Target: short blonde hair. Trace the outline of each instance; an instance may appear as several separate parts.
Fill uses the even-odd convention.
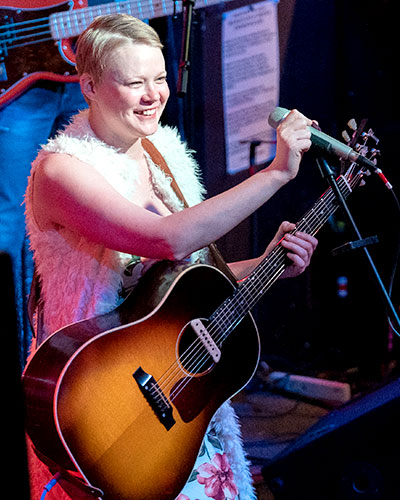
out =
[[[127,43],[135,43],[147,45],[162,49],[163,46],[157,33],[151,26],[136,18],[126,14],[111,14],[98,17],[91,23],[79,37],[77,42],[76,61],[76,66],[78,74],[89,73],[96,82],[100,82],[109,57],[117,48]]]

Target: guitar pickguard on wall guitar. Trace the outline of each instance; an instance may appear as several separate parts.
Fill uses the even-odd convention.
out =
[[[87,2],[61,2],[55,5],[47,0],[37,1],[19,1],[3,2],[0,8],[0,108],[15,99],[38,80],[49,80],[63,82],[69,82],[78,81],[74,64],[74,39],[65,39],[55,40],[52,35],[49,22],[51,15],[87,6]],[[26,8],[27,4],[31,8]]]

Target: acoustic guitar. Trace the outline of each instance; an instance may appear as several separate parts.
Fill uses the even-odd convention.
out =
[[[16,98],[37,81],[44,80],[63,82],[72,82],[78,80],[75,69],[74,41],[95,18],[101,15],[116,13],[126,13],[143,20],[148,20],[182,12],[182,2],[159,0],[130,0],[110,2],[91,7],[87,7],[87,0],[70,0],[66,1],[46,0],[2,0],[0,7],[0,109]],[[195,9],[219,3],[220,0],[196,0]]]
[[[179,494],[190,475],[210,420],[221,405],[244,387],[253,376],[259,360],[260,346],[257,330],[250,311],[287,267],[286,251],[280,243],[245,280],[236,286],[217,268],[202,264],[192,265],[162,261],[152,267],[121,305],[109,313],[69,325],[52,334],[39,348],[25,369],[23,380],[27,417],[27,432],[39,453],[68,470],[78,471],[87,484],[103,491],[105,499],[134,500],[172,500]],[[298,223],[296,230],[315,235],[337,208],[339,203],[329,187]],[[341,192],[346,197],[360,184],[365,172],[354,164],[336,179]]]

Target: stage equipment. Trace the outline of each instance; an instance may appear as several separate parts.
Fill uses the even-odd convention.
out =
[[[398,500],[400,496],[400,477],[398,473],[398,465],[400,457],[400,379],[396,379],[371,393],[355,399],[349,403],[329,413],[266,466],[262,469],[263,477],[277,500]]]

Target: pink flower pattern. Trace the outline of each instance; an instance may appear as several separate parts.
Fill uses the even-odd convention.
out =
[[[210,463],[204,463],[198,467],[197,481],[201,484],[205,486],[205,494],[214,500],[234,500],[238,492],[237,488],[234,481],[233,473],[225,453],[224,454],[216,453]]]
[[[224,454],[222,445],[214,429],[209,429],[204,439],[191,474],[182,491],[175,500],[238,500],[238,490],[234,482],[233,474],[227,456]]]

